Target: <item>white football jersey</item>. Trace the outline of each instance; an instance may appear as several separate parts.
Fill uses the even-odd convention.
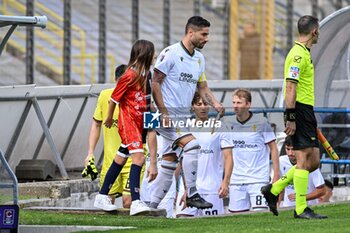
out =
[[[311,193],[313,191],[318,187],[324,184],[324,179],[319,168],[309,174],[308,184],[308,188],[307,193]],[[295,206],[295,201],[291,201],[288,199],[288,195],[294,193],[295,193],[294,186],[293,184],[289,184],[285,189],[284,195],[284,199],[282,205],[282,207],[288,207]],[[280,174],[281,178],[284,174],[286,174],[289,169],[293,166],[290,161],[287,155],[283,155],[285,156],[280,156],[279,160],[280,164]],[[314,200],[307,201],[308,206],[309,205],[313,205],[318,204],[318,199],[314,199]]]
[[[234,145],[233,152],[233,156],[234,166],[230,184],[241,184],[264,183],[269,182],[269,170],[270,150],[267,143],[271,142],[275,140],[275,135],[269,123],[265,117],[256,114],[252,114],[249,120],[242,124],[234,117],[227,124],[231,132],[230,135]]]
[[[227,133],[215,132],[212,134],[209,132],[194,132],[193,134],[198,141],[201,147],[200,152],[198,156],[198,162],[197,179],[196,183],[197,189],[200,194],[217,194],[223,178],[224,167],[223,166],[223,157],[221,151],[224,148],[232,148],[233,146],[232,141]]]
[[[173,113],[174,109],[171,108],[179,108],[183,109],[186,108],[186,112],[189,112],[192,100],[197,87],[197,82],[207,81],[204,73],[205,67],[205,59],[201,52],[195,50],[193,55],[191,56],[183,46],[181,41],[164,49],[159,55],[154,67],[159,71],[166,75],[166,76],[161,86],[164,104],[168,109],[169,113]]]

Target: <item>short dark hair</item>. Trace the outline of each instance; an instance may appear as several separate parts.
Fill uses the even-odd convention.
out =
[[[334,186],[331,181],[327,180],[325,180],[325,186],[329,187],[332,191],[334,187]]]
[[[123,64],[119,65],[117,68],[116,66],[115,73],[115,79],[116,81],[120,79],[123,74],[124,74],[127,67],[127,65]]]
[[[185,33],[187,33],[190,27],[196,30],[206,27],[210,27],[210,22],[202,17],[200,16],[192,16],[192,17],[188,19],[185,29]]]
[[[293,141],[291,136],[287,136],[285,139],[285,145],[288,146],[293,146]]]
[[[200,96],[198,91],[196,91],[192,100],[192,105],[196,104],[200,101],[201,97],[202,96]]]
[[[299,34],[302,35],[307,35],[311,32],[316,28],[319,26],[319,22],[318,18],[310,15],[304,15],[306,16],[302,16],[298,21],[297,25]]]

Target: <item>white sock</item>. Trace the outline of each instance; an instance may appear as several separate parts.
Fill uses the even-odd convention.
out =
[[[157,208],[158,205],[165,196],[170,188],[172,184],[173,180],[173,176],[176,168],[177,162],[172,162],[164,160],[162,160],[162,164],[160,168],[157,176],[152,185],[154,187],[152,191],[151,192],[151,202],[150,207],[153,208]]]
[[[198,193],[196,187],[197,172],[198,164],[198,159],[199,149],[193,149],[186,152],[183,152],[183,159],[182,166],[186,185],[187,189],[187,193],[188,197],[190,197],[197,193]]]

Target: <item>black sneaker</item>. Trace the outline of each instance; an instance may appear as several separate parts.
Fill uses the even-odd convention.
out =
[[[186,203],[187,207],[192,207],[200,209],[204,209],[211,208],[213,207],[212,203],[210,203],[205,200],[197,193],[191,197],[186,197]]]
[[[327,216],[316,214],[311,208],[307,207],[306,207],[304,211],[304,212],[299,215],[296,214],[296,211],[294,211],[294,218],[307,219],[323,219],[328,218]]]
[[[261,192],[266,200],[270,210],[275,216],[278,216],[277,203],[278,199],[278,195],[276,196],[270,192],[271,188],[272,188],[272,184],[267,184],[269,185],[266,185],[261,188]]]

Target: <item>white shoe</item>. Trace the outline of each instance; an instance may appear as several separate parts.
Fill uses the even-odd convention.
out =
[[[97,194],[95,198],[94,205],[94,207],[101,209],[103,209],[105,211],[112,211],[117,209],[117,207],[116,206],[112,204],[111,198],[107,195],[99,194]]]
[[[140,200],[134,200],[136,201],[132,201],[130,208],[130,214],[131,216],[139,214],[143,212],[148,212],[153,210],[147,205],[147,204]]]

